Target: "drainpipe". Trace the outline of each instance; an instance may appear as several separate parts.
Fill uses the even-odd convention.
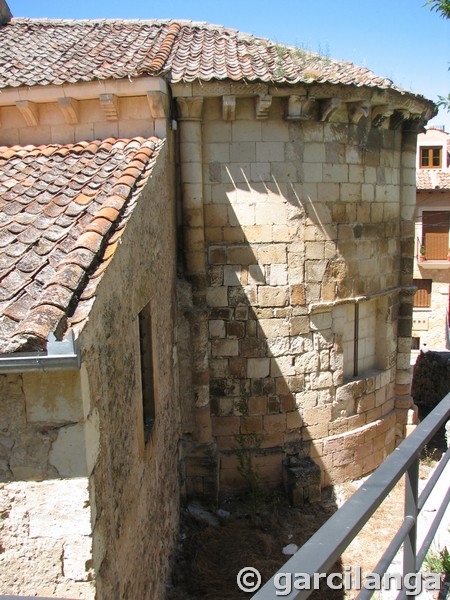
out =
[[[358,360],[359,350],[359,305],[356,301],[355,305],[354,316],[354,370],[353,374],[357,378],[359,370],[358,367],[359,358]]]
[[[70,331],[62,341],[57,341],[53,333],[49,333],[47,348],[47,352],[28,352],[7,354],[0,356],[0,374],[17,373],[27,371],[42,371],[79,370],[81,366],[81,357],[79,349],[75,343],[73,331]]]

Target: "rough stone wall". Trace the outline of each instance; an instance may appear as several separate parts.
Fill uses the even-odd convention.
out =
[[[236,468],[236,435],[254,432],[260,440],[254,456],[262,478],[274,485],[282,480],[282,459],[288,454],[312,455],[321,463],[323,484],[364,473],[376,467],[395,444],[395,418],[394,409],[397,350],[397,323],[400,300],[398,291],[389,291],[405,282],[401,278],[401,130],[371,127],[364,117],[358,125],[337,122],[285,121],[284,99],[274,97],[267,120],[256,120],[254,99],[237,99],[235,120],[224,121],[220,98],[203,100],[203,183],[205,234],[207,258],[207,304],[209,308],[210,370],[210,396],[213,432],[221,455],[221,487],[239,484]],[[361,320],[361,362],[356,384],[347,384],[350,374],[344,365],[343,345],[346,331],[340,328],[336,311],[347,305],[354,311],[356,299],[372,302],[371,297],[381,293],[384,299],[373,315]],[[382,324],[383,336],[377,335],[370,320]]]
[[[89,500],[86,477],[69,479],[55,479],[38,482],[18,481],[0,484],[0,594],[9,594],[93,600],[95,595],[93,582],[91,545],[92,545]]]
[[[97,413],[100,426],[99,450],[90,480],[93,528],[93,555],[98,599],[138,598],[155,600],[162,598],[169,559],[177,529],[179,498],[177,455],[180,422],[179,415],[175,326],[175,215],[172,173],[172,157],[166,144],[159,157],[152,178],[146,186],[123,235],[113,260],[98,287],[98,295],[92,308],[89,321],[80,338],[83,355],[83,400],[91,417]],[[144,443],[138,323],[138,314],[150,301],[152,308],[156,394],[156,417],[148,442]]]
[[[89,599],[95,597],[92,585],[90,519],[87,485],[89,462],[85,449],[86,425],[81,397],[79,372],[29,372],[21,374],[0,375],[0,569],[1,573],[0,594],[25,594]]]

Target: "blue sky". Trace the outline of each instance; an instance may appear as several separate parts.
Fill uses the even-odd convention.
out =
[[[450,22],[424,6],[426,0],[289,0],[283,2],[246,0],[222,2],[210,0],[99,0],[7,0],[14,16],[61,18],[178,18],[205,21],[230,27],[282,43],[291,44],[370,68],[378,75],[389,77],[398,85],[436,101],[438,95],[447,95],[450,91]],[[442,111],[431,123],[442,124],[450,131],[450,114]]]

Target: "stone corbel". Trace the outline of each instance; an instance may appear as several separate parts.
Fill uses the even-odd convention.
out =
[[[316,100],[313,96],[308,97],[305,95],[290,95],[288,101],[288,108],[286,118],[288,120],[308,120],[313,119],[316,106]]]
[[[320,119],[323,122],[329,121],[332,115],[340,108],[342,103],[341,99],[337,98],[330,98],[321,102]]]
[[[36,103],[26,100],[16,101],[16,106],[22,115],[28,127],[29,126],[37,126],[39,123],[39,118],[38,107]]]
[[[160,92],[153,91],[149,91],[147,94],[147,99],[152,119],[165,119],[169,117],[169,100],[167,95]]]
[[[380,127],[387,119],[391,117],[394,111],[393,107],[389,105],[379,105],[373,107],[371,117],[373,127]]]
[[[78,101],[73,98],[67,97],[58,98],[58,106],[63,115],[66,124],[73,125],[79,123],[79,105]]]
[[[186,121],[201,121],[202,116],[203,102],[203,97],[181,97],[177,98],[178,114],[178,119]]]
[[[108,93],[100,94],[100,104],[103,110],[105,117],[107,121],[117,121],[119,118],[118,103],[118,99],[116,95]]]
[[[269,111],[272,103],[272,96],[268,94],[264,94],[266,95],[261,95],[257,96],[256,101],[256,119],[262,120],[267,119],[269,115]]]
[[[235,120],[236,110],[236,97],[233,95],[224,95],[222,98],[222,116],[224,121],[231,121]]]
[[[348,111],[349,119],[352,124],[358,124],[361,118],[365,118],[369,116],[370,106],[362,102],[358,102],[356,103],[349,103],[348,107]]]
[[[410,110],[406,109],[396,109],[390,119],[390,128],[394,130],[399,128],[403,122],[409,120],[411,116]]]

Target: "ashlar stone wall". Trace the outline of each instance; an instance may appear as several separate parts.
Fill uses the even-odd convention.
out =
[[[402,435],[406,417],[397,431],[396,395],[408,394],[409,365],[397,366],[397,335],[409,336],[411,321],[411,302],[404,302],[404,284],[411,285],[412,266],[401,261],[413,234],[413,193],[414,151],[403,148],[402,128],[391,127],[389,120],[376,123],[368,117],[349,124],[346,112],[334,111],[332,118],[288,119],[287,98],[272,97],[265,112],[261,109],[262,99],[236,97],[231,114],[225,110],[225,98],[181,99],[202,111],[202,128],[190,139],[187,127],[183,141],[196,148],[201,139],[201,152],[185,166],[185,185],[202,184],[204,222],[196,220],[196,248],[204,244],[209,348],[209,396],[212,432],[220,457],[220,488],[243,485],[237,470],[237,435],[251,433],[259,439],[253,451],[262,479],[275,486],[282,481],[282,465],[290,455],[314,457],[322,468],[322,485],[366,473],[377,466],[394,447],[396,434]],[[358,369],[354,378],[355,310],[358,310]],[[401,408],[411,407],[410,397]],[[399,311],[404,322],[399,330]]]

